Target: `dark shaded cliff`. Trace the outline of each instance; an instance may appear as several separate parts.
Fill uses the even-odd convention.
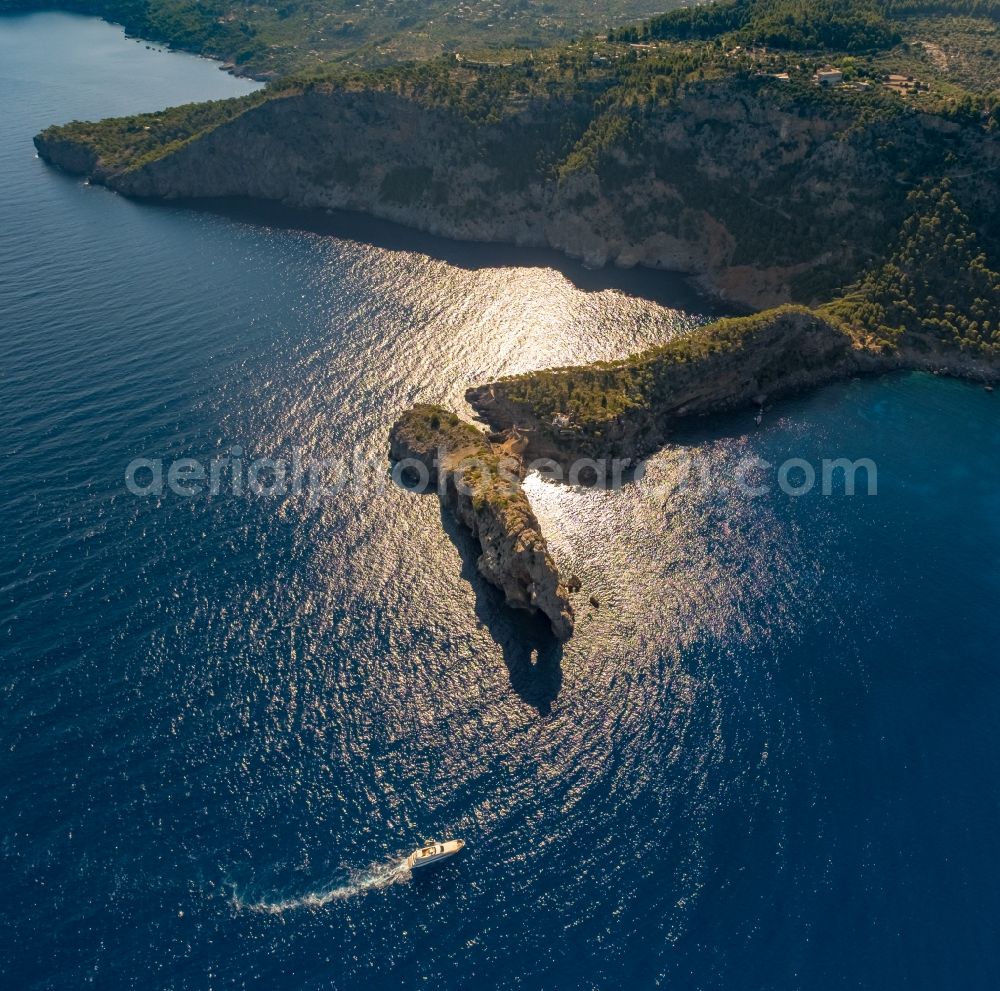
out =
[[[852,375],[911,369],[940,371],[985,382],[1000,379],[1000,363],[994,353],[946,346],[940,341],[904,339],[898,348],[860,336],[836,317],[800,306],[786,306],[747,317],[726,319],[691,332],[661,346],[620,361],[532,372],[469,388],[466,399],[496,431],[516,430],[527,458],[551,458],[566,467],[579,458],[636,460],[645,457],[669,441],[691,418],[754,407],[779,397],[813,388]]]
[[[530,64],[491,73],[440,63],[372,78],[294,85],[253,100],[188,108],[129,119],[49,128],[35,139],[44,159],[130,196],[164,198],[249,197],[309,208],[350,208],[451,238],[551,247],[591,264],[641,265],[690,273],[702,288],[754,309],[789,301],[827,298],[881,254],[905,216],[907,192],[926,176],[954,175],[955,192],[983,230],[996,226],[1000,149],[979,123],[914,112],[882,93],[821,93],[808,83],[785,83],[760,75],[691,79],[691,57],[674,53],[661,66],[673,88],[664,98],[636,100],[635,89],[652,70],[648,65],[549,77]]]

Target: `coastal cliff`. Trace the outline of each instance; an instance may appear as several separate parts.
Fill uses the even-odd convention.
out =
[[[443,504],[474,535],[482,549],[476,565],[484,578],[503,591],[509,606],[542,613],[549,619],[553,634],[560,640],[570,639],[574,626],[574,612],[567,593],[521,484],[522,462],[511,446],[493,446],[480,430],[441,407],[419,404],[407,412],[395,423],[390,436],[390,457],[402,472],[418,473],[425,489],[435,487]]]
[[[913,335],[896,348],[858,334],[831,313],[790,305],[746,317],[725,319],[685,334],[665,344],[620,361],[536,371],[469,388],[465,398],[495,431],[517,431],[526,459],[551,459],[566,467],[577,459],[618,459],[632,463],[665,445],[693,418],[753,407],[850,376],[908,369],[942,372],[992,384],[1000,375],[993,351],[972,351]]]
[[[844,330],[805,308],[791,306],[745,318],[729,319],[694,331],[663,346],[621,361],[529,373],[467,390],[467,400],[494,429],[503,430],[517,426],[528,440],[527,456],[552,458],[562,464],[579,457],[638,459],[662,446],[684,421],[700,415],[730,411],[847,376],[863,368],[874,368],[882,359],[858,348]]]
[[[175,198],[245,197],[307,208],[356,210],[453,239],[553,248],[590,265],[644,266],[690,273],[700,288],[751,309],[822,297],[854,276],[885,244],[904,216],[906,195],[914,175],[939,175],[953,158],[963,161],[962,195],[984,218],[996,213],[999,149],[979,129],[891,106],[858,107],[852,98],[760,77],[690,80],[663,102],[604,108],[623,96],[621,74],[540,85],[538,69],[479,72],[450,64],[371,79],[294,85],[249,99],[109,121],[49,128],[34,139],[40,157],[132,197]]]

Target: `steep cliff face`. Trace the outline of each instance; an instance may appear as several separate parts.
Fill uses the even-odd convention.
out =
[[[662,446],[684,422],[698,416],[729,411],[836,380],[852,373],[892,368],[894,359],[862,349],[838,326],[802,307],[787,307],[771,312],[722,322],[691,333],[681,340],[622,362],[536,372],[469,389],[467,399],[495,430],[516,429],[527,440],[525,458],[551,458],[567,467],[576,458],[616,458],[635,461]]]
[[[579,97],[522,99],[495,122],[480,122],[388,89],[314,88],[277,95],[221,124],[167,144],[155,153],[102,161],[73,128],[51,128],[35,139],[42,158],[132,196],[174,198],[248,196],[309,208],[350,208],[451,238],[552,247],[593,265],[649,266],[692,273],[706,289],[753,308],[771,305],[808,292],[808,278],[828,281],[853,267],[885,239],[907,190],[902,183],[912,171],[933,174],[943,146],[989,171],[998,153],[958,132],[941,139],[941,121],[913,113],[863,126],[845,107],[818,107],[778,84],[724,80],[690,86],[675,103],[647,110],[587,164],[566,165],[606,125],[595,102]]]
[[[559,640],[568,640],[574,629],[574,615],[567,591],[547,547],[538,522],[521,487],[521,461],[506,450],[493,448],[479,430],[440,407],[419,405],[407,412],[393,427],[390,438],[390,458],[402,467],[424,467],[426,485],[436,488],[443,503],[479,541],[482,551],[476,566],[489,582],[502,590],[510,606],[544,614],[549,619],[553,633]]]
[[[65,171],[73,174],[86,175],[98,182],[104,182],[106,173],[101,166],[99,156],[95,149],[83,142],[69,138],[63,138],[54,133],[52,137],[35,136],[34,143],[41,158]]]

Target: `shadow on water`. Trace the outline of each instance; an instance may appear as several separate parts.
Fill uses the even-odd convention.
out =
[[[644,299],[671,308],[713,316],[731,315],[743,311],[701,295],[692,287],[684,273],[644,268],[621,269],[609,266],[593,270],[553,249],[523,247],[507,244],[461,241],[430,234],[354,211],[309,209],[285,206],[279,203],[241,198],[173,200],[165,204],[149,201],[150,205],[189,209],[212,214],[232,221],[283,230],[313,233],[366,244],[391,251],[416,252],[465,270],[500,268],[544,268],[560,272],[578,289],[585,292],[616,290],[628,296]]]
[[[922,376],[929,381],[934,381],[929,373],[899,369],[845,377],[780,395],[766,401],[762,407],[752,403],[726,411],[713,412],[675,421],[666,430],[661,442],[644,450],[631,460],[630,466],[621,471],[615,482],[601,482],[590,469],[581,470],[578,484],[567,480],[565,465],[553,472],[541,469],[538,476],[547,484],[589,491],[602,491],[619,488],[626,489],[645,477],[650,461],[666,450],[697,452],[719,441],[749,441],[772,430],[787,430],[797,417],[809,415],[804,404],[809,401],[819,403],[848,398],[855,385],[876,382],[886,384],[911,376]],[[539,458],[537,462],[548,465],[548,458]]]
[[[855,385],[874,382],[887,384],[915,374],[931,378],[925,373],[916,373],[901,369],[848,375],[767,398],[762,407],[753,402],[730,410],[710,413],[677,421],[672,427],[664,443],[657,448],[657,452],[666,447],[697,448],[717,440],[742,440],[803,414],[803,405],[806,401],[821,402],[831,398],[847,396]]]
[[[536,709],[543,716],[548,715],[562,685],[561,660],[564,646],[553,636],[547,619],[541,615],[534,615],[508,606],[501,591],[486,581],[476,566],[480,550],[471,534],[442,505],[441,510],[442,527],[455,544],[462,561],[461,577],[472,585],[476,596],[476,616],[502,650],[512,689],[522,701]]]
[[[478,570],[477,563],[481,551],[474,537],[440,501],[439,508],[442,528],[456,546],[462,563],[460,577],[472,586],[476,597],[476,618],[502,650],[512,689],[525,702],[543,715],[548,715],[562,685],[561,660],[564,646],[553,636],[547,617],[508,607],[502,592],[486,580]],[[423,491],[413,485],[414,478],[405,478],[400,480],[393,479],[393,484],[417,498],[437,498],[434,489]]]

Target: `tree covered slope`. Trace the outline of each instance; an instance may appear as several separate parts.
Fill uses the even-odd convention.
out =
[[[62,9],[100,16],[121,24],[134,35],[230,61],[239,71],[269,78],[332,62],[372,66],[433,57],[444,52],[471,51],[509,46],[528,47],[550,44],[589,32],[601,32],[678,4],[681,0],[621,0],[599,5],[583,0],[364,0],[281,0],[261,3],[244,0],[59,0]],[[52,8],[48,0],[0,0],[0,12]]]

